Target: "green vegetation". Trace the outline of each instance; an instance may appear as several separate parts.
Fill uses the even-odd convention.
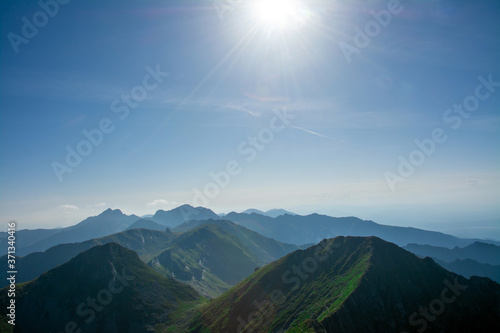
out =
[[[169,323],[179,316],[178,307],[188,308],[197,306],[203,300],[194,289],[169,277],[165,277],[144,264],[135,253],[114,243],[95,247],[77,256],[68,262],[19,287],[16,299],[16,326],[22,332],[46,332],[63,330],[66,322],[73,321],[85,331],[94,331],[98,328],[107,327],[112,331],[129,332],[141,327],[163,323]],[[90,311],[89,299],[94,299],[102,311]],[[0,295],[0,305],[4,308],[8,301],[5,295]],[[84,314],[78,314],[77,308],[83,304],[88,304],[82,308]],[[96,316],[87,323],[92,313]],[[0,310],[0,315],[5,316],[4,310]],[[37,306],[37,311],[32,311],[33,306]]]
[[[215,224],[206,224],[184,233],[172,235],[167,248],[149,262],[156,271],[142,262],[136,253],[113,243],[94,247],[32,281],[17,285],[16,310],[16,329],[45,333],[62,330],[65,322],[74,321],[84,331],[98,331],[105,327],[108,332],[146,332],[152,329],[163,333],[186,332],[201,333],[224,332],[368,332],[404,331],[408,329],[408,319],[411,314],[441,296],[446,280],[458,286],[460,301],[445,304],[446,310],[431,324],[443,331],[497,331],[499,319],[496,309],[500,306],[500,286],[492,281],[476,277],[466,280],[443,269],[430,259],[420,259],[393,244],[374,237],[340,237],[323,241],[304,250],[298,250],[258,269],[259,258],[243,246],[239,238]],[[117,273],[127,277],[125,287],[113,295],[111,300],[87,323],[88,315],[75,315],[76,307],[101,293],[124,279],[117,277]],[[6,324],[6,292],[0,295],[0,332],[12,332],[12,327]],[[207,295],[214,295],[230,288],[215,299],[201,296],[186,283]],[[229,287],[236,280],[242,280],[236,286]],[[448,296],[455,292],[449,287]],[[471,307],[477,311],[471,316]]]
[[[165,276],[173,277],[195,288],[199,293],[208,297],[216,297],[247,276],[262,262],[241,243],[239,239],[215,224],[206,224],[179,235],[166,250],[151,260],[148,265]]]
[[[338,239],[325,241],[320,245],[301,251],[296,251],[281,259],[265,266],[255,272],[215,300],[202,306],[194,317],[201,319],[192,321],[191,327],[185,329],[194,332],[202,332],[206,329],[212,332],[231,331],[244,328],[242,332],[253,330],[261,332],[275,331],[286,327],[292,332],[314,332],[313,326],[335,313],[356,289],[361,282],[363,276],[369,268],[372,251],[371,246],[361,246],[360,240],[355,239],[347,244],[342,244],[343,238]],[[314,253],[324,261],[315,259]],[[243,320],[247,325],[241,326]]]

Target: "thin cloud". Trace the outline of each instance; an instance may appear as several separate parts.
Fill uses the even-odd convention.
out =
[[[314,135],[325,138],[338,141],[344,142],[344,140],[341,140],[330,137],[313,131],[300,127],[296,126],[291,126],[289,127],[294,128],[311,134]]]
[[[101,202],[101,203],[86,205],[87,208],[98,208],[103,207],[107,204],[105,202]]]
[[[259,117],[260,115],[260,113],[255,112],[248,109],[242,106],[237,106],[229,105],[224,107],[244,112],[249,114],[255,117]]]
[[[57,207],[60,209],[66,214],[71,214],[79,210],[79,208],[75,205],[68,204],[64,204]]]
[[[168,201],[163,199],[156,199],[151,202],[147,203],[147,206],[153,206],[153,207],[161,205],[168,205]]]

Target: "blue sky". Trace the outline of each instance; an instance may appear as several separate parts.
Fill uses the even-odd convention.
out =
[[[292,8],[285,0],[269,16],[281,11],[287,26],[262,20],[249,1],[119,1],[73,1],[58,5],[59,11],[38,28],[36,35],[13,47],[11,32],[23,38],[23,17],[33,24],[33,19],[44,20],[36,1],[1,1],[0,121],[0,221],[18,220],[21,229],[71,225],[108,207],[140,215],[195,201],[195,190],[214,189],[211,175],[224,171],[231,160],[237,162],[239,171],[205,200],[207,206],[218,212],[256,208],[284,208],[300,213],[319,212],[337,216],[354,215],[386,224],[408,225],[450,232],[461,236],[500,237],[500,87],[481,88],[480,93],[488,94],[456,129],[443,118],[448,109],[474,95],[481,78],[500,83],[500,3],[493,1],[386,1],[297,0]],[[391,188],[385,179],[388,172],[398,176],[399,156],[407,159],[417,148],[415,141],[429,139],[436,128],[441,128],[447,139],[432,150],[407,178]],[[53,162],[65,164],[68,146],[74,150],[86,138],[82,132],[98,128],[103,119],[113,128],[71,172],[57,176]],[[375,28],[368,37],[370,41],[347,59],[340,45],[355,45],[356,29]],[[112,108],[127,105],[119,100],[132,92],[148,92],[122,120],[123,112]],[[153,90],[141,89],[146,76],[157,69],[164,75]],[[273,118],[286,112],[290,117],[281,131],[269,131]],[[390,8],[396,9],[384,26],[376,22],[373,14]],[[262,137],[255,147],[249,138]]]

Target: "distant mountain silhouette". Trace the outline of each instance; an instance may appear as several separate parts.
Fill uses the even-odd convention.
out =
[[[100,238],[89,240],[81,243],[59,244],[43,252],[38,252],[32,253],[24,257],[16,257],[16,264],[18,272],[16,278],[18,283],[29,281],[58,266],[65,263],[75,257],[80,253],[86,251],[95,246],[113,242],[136,252],[143,258],[143,261],[149,261],[157,252],[166,247],[166,243],[170,241],[175,236],[171,233],[141,229],[135,229]],[[0,288],[9,285],[7,279],[8,275],[5,269],[0,272]],[[7,256],[0,257],[0,266],[7,267]]]
[[[248,209],[244,211],[243,210],[242,214],[250,214],[254,213],[270,217],[274,218],[279,216],[282,215],[288,214],[289,215],[296,215],[296,214],[283,209],[272,209],[265,212],[257,209]]]
[[[470,239],[463,239],[442,233],[414,228],[390,226],[378,224],[372,221],[362,220],[355,217],[343,217],[339,218],[316,214],[304,216],[298,215],[282,215],[274,218],[254,213],[250,214],[236,213],[228,213],[224,218],[246,227],[263,235],[286,243],[297,244],[316,243],[325,238],[332,238],[340,235],[347,236],[375,236],[394,243],[400,246],[404,246],[410,243],[426,244],[449,247],[469,245],[476,240]]]
[[[481,242],[475,242],[464,247],[456,247],[452,249],[427,245],[409,244],[403,248],[421,257],[432,257],[447,262],[451,262],[461,258],[463,260],[468,259],[472,259],[478,262],[493,265],[500,265],[500,247],[492,244],[488,244]]]
[[[136,229],[145,229],[161,231],[164,231],[168,228],[164,226],[157,223],[152,220],[144,219],[139,219],[127,228],[127,230]]]
[[[17,249],[21,249],[28,246],[47,238],[60,232],[66,228],[57,228],[53,229],[36,229],[32,230],[26,229],[16,230],[16,245]],[[0,255],[7,254],[7,232],[0,232]]]
[[[197,302],[200,296],[190,287],[157,273],[142,262],[135,252],[113,243],[100,246],[96,246],[48,272],[33,281],[17,286],[18,292],[16,299],[16,332],[32,332],[43,333],[68,331],[69,326],[75,333],[79,328],[83,332],[131,333],[148,332],[157,324],[166,324],[175,320],[176,312],[181,306],[185,309]],[[0,294],[0,318],[5,323],[8,300],[6,291]]]
[[[263,211],[256,209],[248,209],[240,213],[243,214],[251,214],[253,213],[262,215],[266,216],[266,213]]]
[[[297,215],[283,210],[272,210],[265,213],[272,215],[286,213],[275,218],[255,213],[247,214],[230,212],[224,219],[232,221],[267,237],[275,239],[284,243],[302,245],[318,243],[321,239],[344,235],[369,236],[374,235],[402,246],[413,243],[444,247],[462,247],[473,243],[477,239],[462,239],[441,233],[422,230],[415,228],[407,228],[381,225],[371,221],[367,221],[352,217],[346,217],[338,218],[315,214],[304,216]],[[183,223],[190,220],[215,220],[223,218],[206,208],[183,205],[169,211],[158,210],[151,218],[140,218],[135,215],[126,216],[119,210],[113,210],[109,209],[97,216],[88,218],[74,226],[56,229],[18,230],[16,234],[17,238],[17,255],[24,256],[34,252],[44,251],[53,246],[61,244],[80,242],[109,235],[123,231],[136,222],[133,228],[147,228],[155,230],[163,230],[158,224],[166,228],[174,228]],[[6,232],[0,232],[0,255],[6,253],[6,244],[7,236]],[[479,240],[483,242],[500,245],[498,242]],[[145,222],[149,220],[157,224]]]
[[[298,250],[258,270],[224,294],[193,312],[187,314],[179,331],[194,332],[391,332],[498,332],[500,328],[500,285],[488,279],[475,277],[469,280],[445,270],[430,259],[421,259],[393,244],[374,237],[338,237],[321,242],[305,250]]]
[[[140,218],[135,215],[125,215],[119,209],[114,210],[108,209],[97,216],[90,217],[75,225],[66,228],[56,229],[52,232],[46,230],[36,231],[32,231],[34,240],[38,239],[25,247],[18,246],[16,255],[24,256],[30,253],[44,251],[56,245],[61,244],[79,242],[102,237],[123,231],[134,222]],[[21,237],[22,229],[17,236]],[[39,232],[39,236],[35,234]]]
[[[481,263],[475,260],[469,259],[458,259],[451,262],[448,262],[433,258],[437,263],[446,269],[461,275],[467,278],[474,276],[487,277],[500,284],[500,265],[493,265]]]
[[[466,277],[477,276],[488,277],[495,281],[500,283],[500,247],[492,244],[488,244],[481,242],[475,242],[463,248],[456,247],[452,249],[427,245],[409,244],[403,248],[421,257],[431,257],[444,268]]]
[[[151,219],[157,223],[168,227],[173,228],[186,221],[191,220],[199,220],[216,219],[221,218],[211,210],[203,207],[197,207],[195,208],[191,206],[186,204],[178,207],[174,209],[167,211],[162,210],[158,210]]]

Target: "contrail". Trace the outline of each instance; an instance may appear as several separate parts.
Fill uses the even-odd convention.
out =
[[[343,142],[343,140],[340,140],[327,136],[321,134],[307,129],[296,126],[290,126],[290,127],[301,130],[314,135],[325,138],[329,139]]]
[[[252,116],[259,117],[260,115],[261,114],[252,111],[246,108],[238,106],[226,105],[227,106],[223,106],[227,108],[233,109],[244,112],[251,114]]]

